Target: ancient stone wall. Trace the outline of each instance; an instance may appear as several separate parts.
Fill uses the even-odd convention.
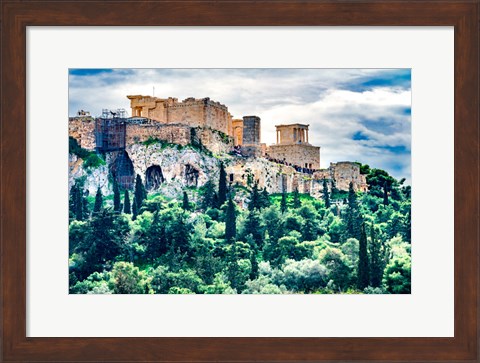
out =
[[[129,124],[126,129],[126,145],[129,145],[146,141],[149,139],[156,139],[174,144],[186,145],[191,142],[191,128],[184,125],[173,125],[151,124],[142,125],[138,124],[133,125]]]
[[[69,120],[69,124],[68,128],[69,136],[75,138],[80,146],[88,150],[92,150],[95,149],[95,137],[94,133],[95,127],[95,121],[93,117],[70,117]]]
[[[336,163],[331,163],[330,166],[334,180],[335,180],[337,189],[342,190],[348,190],[350,182],[353,182],[354,190],[359,190],[364,192],[368,190],[368,186],[366,180],[366,176],[360,173],[360,167],[357,163],[351,162],[338,162]]]
[[[295,144],[293,145],[273,145],[269,146],[268,151],[268,156],[273,159],[282,160],[286,161],[288,163],[302,167],[306,167],[312,169],[320,169],[320,147],[310,145],[302,144]]]
[[[241,146],[243,141],[243,119],[235,119],[233,120],[232,121],[232,135],[234,139],[234,145],[237,146]]]
[[[196,128],[192,130],[193,134],[201,143],[201,144],[214,153],[220,154],[221,153],[228,153],[232,151],[233,145],[233,138],[223,133],[213,129],[209,128]]]

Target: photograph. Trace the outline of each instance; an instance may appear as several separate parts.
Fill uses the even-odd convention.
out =
[[[68,251],[69,294],[411,294],[411,107],[412,101],[411,68],[376,69],[216,68],[187,69],[165,68],[69,68],[68,73]]]

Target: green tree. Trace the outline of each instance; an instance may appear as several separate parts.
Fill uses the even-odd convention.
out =
[[[265,186],[259,196],[259,208],[261,209],[269,207],[271,205],[268,191],[267,190]]]
[[[301,202],[299,197],[299,193],[297,188],[295,188],[293,192],[293,208],[297,209],[298,208],[301,206]]]
[[[387,180],[386,182],[385,180],[383,187],[383,204],[385,205],[389,205],[388,190]]]
[[[137,233],[136,238],[142,242],[146,247],[146,253],[147,259],[153,261],[157,258],[163,255],[167,252],[168,248],[168,242],[165,228],[168,223],[167,218],[162,218],[158,210],[153,213],[153,218],[151,224],[144,230],[140,229]]]
[[[361,232],[359,242],[359,251],[358,270],[357,274],[358,278],[357,285],[360,290],[362,290],[368,286],[369,286],[369,265],[367,247],[367,238],[365,228],[365,223],[362,223],[361,228]]]
[[[373,287],[380,287],[382,283],[383,272],[385,265],[384,260],[385,262],[384,250],[382,244],[376,237],[375,226],[372,224],[370,232],[370,242],[369,246],[370,258],[370,285]]]
[[[330,208],[331,203],[330,202],[330,198],[328,189],[328,185],[326,179],[323,179],[323,198],[325,205],[325,206],[327,209]]]
[[[260,207],[260,196],[258,188],[258,181],[253,182],[253,186],[250,195],[250,200],[248,205],[248,209],[251,211],[255,209],[259,209]]]
[[[129,194],[128,190],[125,190],[124,197],[124,213],[127,214],[131,214],[131,207]]]
[[[144,201],[147,197],[146,191],[141,178],[140,175],[137,174],[136,178],[134,196],[134,204],[136,204],[136,208],[137,214],[139,213]]]
[[[215,185],[213,181],[209,179],[201,189],[201,193],[203,193],[202,201],[201,203],[201,207],[203,210],[207,210],[209,208],[217,208],[217,205],[215,199]]]
[[[132,210],[132,220],[136,220],[136,219],[138,215],[138,204],[136,200],[136,196],[133,197]]]
[[[95,200],[94,208],[93,212],[96,213],[100,212],[103,207],[103,196],[100,188],[99,186],[96,193]]]
[[[116,262],[113,267],[111,274],[114,293],[119,294],[142,294],[148,292],[148,288],[145,281],[142,272],[140,272],[139,267],[134,266],[131,262]]]
[[[394,294],[407,294],[411,293],[411,260],[409,256],[404,256],[397,258],[393,258],[388,264],[385,269],[383,284],[385,285],[387,291]]]
[[[119,212],[121,212],[122,207],[121,203],[119,187],[117,182],[115,181],[114,180],[113,187],[113,193],[114,193],[113,197],[114,211]]]
[[[227,181],[225,168],[223,162],[220,163],[219,184],[218,193],[217,197],[218,207],[222,206],[226,201],[227,195]]]
[[[231,196],[229,196],[227,206],[225,217],[225,240],[228,242],[234,241],[236,238],[236,212],[234,203]]]
[[[182,207],[185,211],[189,211],[190,210],[190,206],[187,192],[185,190],[183,193],[183,198]]]
[[[344,218],[346,238],[355,238],[360,239],[360,233],[361,235],[360,227],[362,223],[362,218],[360,214],[360,210],[356,194],[354,190],[353,184],[351,181],[349,185],[348,200],[348,204]]]
[[[257,259],[255,251],[253,250],[250,255],[251,270],[250,275],[250,280],[254,280],[254,279],[258,278],[259,272],[259,268]]]
[[[98,213],[94,213],[88,224],[88,233],[83,240],[77,247],[77,252],[82,254],[84,259],[83,266],[79,267],[81,273],[87,276],[94,271],[102,271],[106,263],[113,260],[122,253],[124,248],[126,239],[129,233],[130,229],[127,219],[123,215],[117,214],[109,209],[101,209]]]
[[[84,219],[83,206],[84,206],[83,201],[83,191],[81,187],[80,186],[75,189],[75,213],[76,219],[80,221]]]
[[[284,192],[283,190],[282,195],[280,206],[281,213],[284,214],[287,209],[287,199],[285,191]]]
[[[263,245],[264,229],[261,220],[259,212],[257,210],[249,211],[245,220],[243,234],[243,238],[245,238],[251,234],[255,246],[251,246],[255,249],[261,249]]]

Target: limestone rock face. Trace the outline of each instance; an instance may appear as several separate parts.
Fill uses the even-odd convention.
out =
[[[126,151],[133,164],[135,174],[139,174],[149,191],[157,191],[168,197],[178,196],[182,192],[185,187],[201,187],[210,179],[215,180],[218,178],[219,170],[219,162],[215,157],[207,155],[189,146],[185,147],[173,146],[165,147],[160,143],[150,145],[134,144],[127,147]],[[156,184],[155,180],[161,180],[160,186]]]
[[[301,193],[307,193],[317,198],[321,197],[323,190],[323,179],[330,181],[336,180],[337,189],[348,190],[348,186],[351,180],[356,190],[366,191],[367,187],[364,175],[360,174],[359,166],[355,163],[345,162],[330,165],[329,169],[323,169],[311,174],[296,171],[293,167],[264,159],[266,158],[234,156],[224,153],[216,156],[210,152],[202,151],[198,147],[167,144],[159,142],[153,144],[135,143],[126,147],[125,151],[133,167],[132,179],[138,174],[149,192],[158,193],[171,198],[178,198],[187,187],[200,187],[210,180],[218,184],[220,159],[225,165],[227,184],[251,187],[256,180],[261,189],[265,188],[270,193],[292,192],[296,190]],[[107,153],[105,159],[107,164],[94,169],[90,168],[84,168],[83,160],[74,155],[70,155],[69,162],[69,188],[73,185],[76,179],[81,178],[85,179],[85,187],[92,196],[99,186],[105,196],[112,193],[112,186],[109,182],[109,165],[113,165],[115,159],[113,153]]]
[[[81,178],[85,180],[84,185],[84,189],[88,191],[90,195],[94,195],[100,186],[103,195],[107,195],[112,193],[112,189],[108,181],[108,169],[107,165],[102,165],[96,168],[85,168],[83,159],[79,158],[73,154],[69,154],[69,177],[68,181],[69,185],[69,190],[75,184],[75,180]]]

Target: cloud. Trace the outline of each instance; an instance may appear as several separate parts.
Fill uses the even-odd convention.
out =
[[[88,69],[72,69],[69,75],[69,114],[73,115],[79,109],[89,110],[94,115],[100,115],[102,108],[124,108],[130,113],[128,95],[135,94],[152,95],[153,91],[157,97],[176,97],[180,100],[190,97],[200,98],[207,97],[226,105],[234,117],[239,118],[245,115],[259,115],[262,120],[262,141],[270,144],[275,142],[275,125],[283,123],[305,123],[310,125],[310,143],[321,146],[321,166],[326,167],[332,162],[349,160],[362,162],[373,167],[382,168],[398,178],[406,177],[410,182],[411,110],[411,74],[409,69]]]

